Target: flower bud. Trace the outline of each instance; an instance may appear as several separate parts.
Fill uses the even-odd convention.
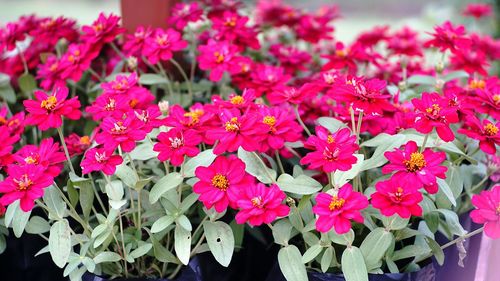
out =
[[[158,106],[161,112],[165,115],[167,115],[169,111],[169,102],[164,100],[163,100],[158,103]]]
[[[136,57],[132,56],[127,59],[127,64],[129,68],[133,71],[135,71],[137,69],[138,61]]]

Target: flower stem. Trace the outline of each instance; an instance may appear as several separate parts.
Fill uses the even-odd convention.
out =
[[[127,59],[126,57],[116,45],[114,42],[110,42],[110,45],[115,52],[119,55],[122,60],[126,61]]]
[[[188,77],[186,73],[180,65],[176,60],[172,58],[171,60],[170,58],[170,62],[176,66],[176,67],[179,71],[185,80],[186,81],[189,95],[190,96],[192,97],[193,95],[192,87],[191,85],[191,81]]]
[[[358,120],[356,132],[357,140],[359,144],[361,129],[361,127],[363,115],[363,111],[360,111],[359,115],[358,116]]]
[[[311,136],[311,133],[302,120],[299,113],[298,109],[298,105],[294,105],[294,110],[296,118],[299,123],[303,128],[308,135]]]
[[[61,140],[61,141],[67,160],[68,163],[71,171],[74,174],[76,174],[72,163],[71,160],[64,137],[61,127],[57,128],[58,133]]]
[[[285,173],[283,165],[281,160],[280,155],[278,150],[275,150],[276,161],[277,161],[279,168],[282,174],[284,174]]]
[[[422,153],[425,148],[426,144],[428,140],[429,134],[426,134],[424,137],[422,145],[420,148],[420,153]]]

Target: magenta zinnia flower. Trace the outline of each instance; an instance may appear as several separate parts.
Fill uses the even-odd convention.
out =
[[[110,148],[114,149],[121,145],[122,152],[131,152],[135,147],[135,142],[142,140],[146,137],[146,132],[142,130],[142,122],[133,115],[129,115],[124,119],[116,119],[112,117],[105,118],[101,124],[100,127],[102,131],[96,135],[96,139],[97,143],[105,145]]]
[[[33,209],[35,200],[42,197],[44,193],[44,189],[53,183],[53,177],[45,173],[45,169],[43,166],[27,165],[20,166],[14,165],[10,165],[8,169],[9,176],[4,181],[0,182],[0,193],[4,193],[0,199],[0,204],[6,206],[17,200],[20,200],[20,206],[23,211],[27,212]]]
[[[474,222],[480,224],[484,224],[484,231],[487,236],[491,238],[496,239],[500,238],[500,185],[496,184],[491,190],[481,191],[480,195],[474,195],[471,200],[476,209],[471,212],[470,216]]]
[[[316,197],[316,204],[313,208],[313,212],[318,216],[316,223],[316,229],[321,232],[328,232],[333,227],[338,234],[347,233],[351,228],[351,220],[359,223],[363,223],[364,219],[360,211],[368,206],[368,200],[362,193],[353,191],[351,185],[347,183],[339,189],[338,193],[333,195],[323,192],[319,193]]]
[[[352,154],[360,148],[356,143],[356,136],[351,135],[349,129],[345,128],[340,129],[332,134],[325,128],[321,126],[316,126],[316,136],[310,136],[305,144],[306,147],[314,150],[300,160],[300,164],[309,164],[309,169],[316,169],[321,168],[324,172],[329,173],[337,170],[344,171],[348,170],[357,162],[357,158]]]
[[[285,193],[276,185],[274,184],[268,187],[261,183],[250,185],[242,189],[239,197],[236,203],[240,210],[236,215],[235,219],[238,224],[242,224],[246,222],[253,226],[257,226],[270,223],[278,217],[283,217],[289,215],[290,208],[285,204],[283,202],[286,197]]]
[[[291,109],[289,109],[278,107],[262,107],[258,109],[261,116],[261,122],[268,126],[267,134],[261,143],[261,147],[258,151],[265,152],[269,150],[269,149],[276,150],[283,148],[285,142],[293,142],[297,141],[301,138],[303,129],[296,121]]]
[[[202,140],[202,138],[196,131],[192,130],[183,130],[179,128],[174,128],[166,132],[161,132],[157,137],[159,142],[155,144],[153,150],[159,152],[158,158],[160,161],[164,161],[169,160],[172,165],[176,166],[180,166],[184,161],[184,156],[192,157],[196,156],[199,152],[199,148],[197,146]]]
[[[449,105],[449,100],[445,97],[441,96],[437,93],[423,93],[421,99],[413,99],[411,103],[415,106],[416,114],[415,122],[414,126],[417,131],[424,134],[429,134],[435,127],[439,137],[444,141],[448,142],[453,141],[455,137],[453,132],[449,127],[451,123],[456,123],[459,121],[456,108]]]
[[[16,152],[14,156],[15,159],[19,165],[29,165],[40,166],[44,167],[44,172],[54,177],[58,176],[63,168],[63,163],[66,159],[66,158],[59,145],[60,143],[54,142],[52,138],[48,138],[41,141],[39,146],[31,145],[26,145]]]
[[[255,179],[245,172],[245,163],[239,159],[234,155],[228,157],[222,156],[218,156],[210,166],[206,167],[201,166],[195,170],[195,174],[199,181],[193,185],[193,191],[200,195],[199,200],[209,209],[215,206],[215,210],[220,213],[226,210],[228,206],[235,208],[237,207],[237,200],[240,198],[238,194],[241,190],[244,190],[255,184]]]
[[[471,138],[478,140],[480,149],[486,153],[494,155],[496,152],[496,145],[500,145],[500,134],[499,130],[500,126],[500,122],[494,123],[487,119],[484,119],[482,122],[474,116],[466,116],[466,128],[459,129],[458,132],[466,135]]]
[[[25,100],[23,103],[29,113],[26,119],[27,124],[38,126],[40,130],[46,130],[50,128],[59,128],[62,124],[62,117],[64,117],[73,120],[79,119],[81,115],[80,109],[80,103],[77,97],[66,100],[68,93],[68,88],[64,87],[55,88],[50,95],[42,91],[35,91],[34,94],[36,100]]]
[[[101,171],[107,175],[113,175],[116,170],[116,166],[120,165],[124,161],[120,155],[113,155],[114,149],[111,149],[103,147],[100,148],[96,147],[88,150],[85,154],[84,158],[81,163],[82,173],[87,174],[94,171]]]
[[[157,28],[152,36],[146,39],[146,43],[144,47],[144,54],[151,63],[154,64],[158,63],[160,61],[166,61],[170,60],[173,56],[173,52],[181,50],[187,47],[188,43],[184,39],[183,41],[180,33],[172,29],[164,30],[160,28]]]
[[[384,181],[377,182],[375,186],[376,192],[371,195],[371,202],[373,207],[379,209],[384,216],[390,216],[397,214],[403,218],[409,218],[411,215],[416,216],[422,216],[422,208],[418,205],[423,199],[422,194],[413,186],[411,181],[403,178],[397,179],[399,178],[392,177],[391,179]]]
[[[200,45],[198,48],[200,54],[197,59],[198,60],[200,69],[205,70],[210,70],[210,74],[209,77],[211,81],[219,81],[222,77],[224,72],[228,72],[231,74],[235,74],[240,72],[241,68],[238,62],[240,59],[238,53],[238,49],[236,46],[224,41],[218,42],[210,39],[206,45]]]
[[[409,141],[406,145],[405,143],[403,150],[397,149],[391,152],[385,152],[384,156],[391,162],[382,168],[382,173],[387,174],[396,171],[395,176],[402,179],[402,181],[408,181],[415,185],[419,185],[417,188],[424,186],[428,192],[433,193],[437,192],[436,179],[439,178],[446,178],[447,167],[439,165],[446,159],[446,154],[443,152],[433,152],[430,148],[426,148],[423,152],[419,152],[417,144],[413,141]]]

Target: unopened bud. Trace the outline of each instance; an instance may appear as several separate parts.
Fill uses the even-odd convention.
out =
[[[169,102],[164,100],[163,100],[158,103],[158,106],[161,112],[165,115],[167,115],[169,111]]]
[[[402,80],[404,81],[400,81],[398,85],[399,90],[402,92],[403,92],[407,89],[407,85],[406,81]]]
[[[127,64],[129,68],[133,71],[135,71],[137,69],[138,61],[136,57],[132,56],[127,59]]]
[[[286,200],[286,204],[290,207],[295,207],[296,205],[296,203],[294,199],[290,197],[287,197]]]
[[[435,86],[436,89],[438,90],[442,89],[445,83],[445,81],[441,79],[437,79]]]
[[[440,74],[443,72],[444,68],[444,63],[441,61],[440,61],[436,64],[435,68],[437,73]]]

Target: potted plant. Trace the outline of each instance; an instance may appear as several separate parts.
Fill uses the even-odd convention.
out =
[[[431,263],[432,256],[442,266],[445,256],[443,250],[483,231],[489,236],[498,237],[500,187],[493,187],[490,177],[498,173],[496,147],[500,140],[498,129],[498,77],[488,77],[488,63],[498,58],[493,39],[485,35],[467,34],[464,27],[447,22],[437,27],[425,43],[409,26],[392,33],[387,26],[373,29],[348,45],[332,38],[332,21],[338,17],[338,9],[328,6],[313,14],[276,2],[259,1],[252,22],[241,3],[234,1],[207,1],[176,4],[168,20],[172,28],[139,27],[127,36],[116,15],[102,15],[90,25],[80,27],[67,18],[24,17],[2,28],[0,46],[4,53],[0,62],[0,93],[4,101],[0,134],[5,147],[0,154],[4,178],[0,185],[0,205],[7,207],[3,221],[18,237],[24,232],[38,235],[48,242],[37,255],[47,253],[71,280],[146,279],[209,280],[197,256],[208,251],[220,265],[228,267],[235,252],[249,236],[265,241],[267,232],[280,248],[276,259],[286,280],[367,280],[392,274],[401,279],[437,271]],[[486,226],[466,232],[457,216],[474,208],[471,219]],[[441,246],[435,239],[438,232],[450,240]]]

